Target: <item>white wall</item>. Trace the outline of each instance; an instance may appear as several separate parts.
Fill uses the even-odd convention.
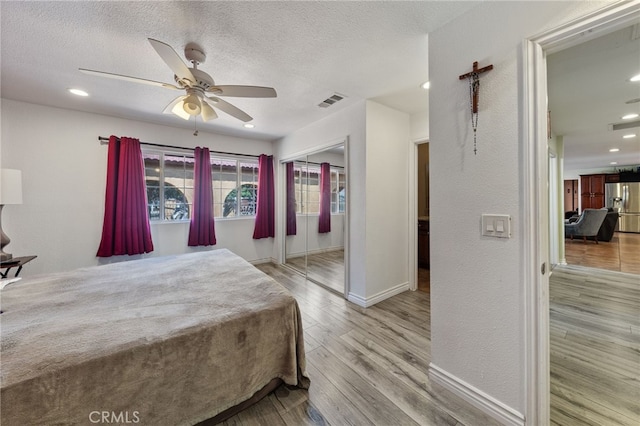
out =
[[[331,214],[331,232],[321,234],[317,232],[319,225],[319,214],[309,215],[297,215],[297,235],[286,236],[286,250],[287,258],[301,256],[307,253],[311,254],[316,253],[320,253],[344,248],[344,214]]]
[[[408,287],[409,272],[408,267],[409,236],[408,231],[409,209],[409,176],[407,172],[409,165],[410,115],[368,100],[366,107],[366,192],[366,250],[367,280],[366,297],[369,299],[388,290],[404,286]]]
[[[381,297],[389,297],[394,289],[406,289],[408,284],[408,173],[408,142],[410,138],[410,120],[409,115],[370,101],[355,104],[291,134],[279,141],[276,148],[279,158],[286,158],[319,146],[327,145],[334,141],[348,137],[348,162],[347,169],[348,189],[349,243],[349,298],[361,304],[376,303]]]
[[[331,166],[335,166],[344,167],[345,163],[344,156],[345,155],[336,153],[323,151],[318,153],[307,155],[307,161],[316,163],[329,162]]]
[[[252,154],[272,154],[272,142],[237,138],[202,132],[196,138],[187,130],[99,115],[48,107],[2,99],[1,118],[1,167],[23,170],[23,204],[4,207],[2,227],[12,240],[5,250],[15,256],[33,254],[39,257],[24,268],[23,276],[60,271],[101,263],[95,255],[100,241],[103,217],[107,153],[107,146],[99,143],[96,137],[112,135],[136,137],[142,141],[190,147],[206,146],[213,150]],[[269,260],[273,251],[273,239],[252,240],[254,220],[250,219],[216,220],[217,248],[228,248],[249,261]],[[188,223],[152,224],[152,235],[155,251],[143,257],[187,252],[202,249],[187,247]],[[102,262],[125,260],[140,256],[117,256]]]
[[[275,147],[279,159],[291,157],[303,152],[307,152],[316,147],[324,146],[348,137],[348,146],[347,183],[348,189],[347,206],[349,219],[349,278],[350,292],[364,297],[366,284],[365,260],[366,256],[365,245],[365,199],[366,178],[365,169],[365,102],[359,102],[334,113],[279,140]],[[280,191],[285,190],[280,184]],[[276,244],[282,244],[279,239]]]
[[[429,139],[429,112],[428,108],[422,111],[412,114],[410,118],[410,139],[413,145],[413,142],[424,141]]]
[[[430,160],[431,278],[431,311],[432,363],[456,382],[469,385],[525,416],[525,347],[523,321],[525,313],[522,258],[525,243],[521,237],[520,220],[524,213],[519,184],[522,180],[519,163],[522,154],[521,131],[520,84],[522,40],[604,5],[590,2],[483,2],[474,9],[430,34],[429,39],[430,114],[429,119]],[[473,61],[478,61],[480,67],[493,63],[494,69],[480,77],[478,155],[473,155],[473,140],[470,122],[468,81],[459,81],[458,76],[470,71]],[[480,237],[481,213],[509,214],[513,219],[511,240]]]

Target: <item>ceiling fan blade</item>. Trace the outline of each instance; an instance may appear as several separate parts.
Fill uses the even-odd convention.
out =
[[[202,102],[201,108],[202,108],[201,114],[203,121],[207,122],[218,117],[216,113],[212,107],[205,101],[206,102]]]
[[[79,68],[79,72],[80,71],[86,74],[93,75],[132,82],[145,84],[162,87],[170,89],[178,90],[182,90],[182,89],[172,84],[150,80],[134,77],[111,73],[87,69]]]
[[[236,118],[242,121],[247,122],[254,119],[243,111],[231,104],[221,99],[214,97],[208,97],[204,96],[207,103]]]
[[[268,98],[277,97],[277,94],[274,88],[268,87],[255,86],[233,85],[223,85],[219,86],[213,86],[206,91],[211,92],[218,96],[241,97],[264,98]]]
[[[184,100],[187,96],[185,95],[181,95],[176,98],[170,103],[167,106],[162,113],[172,113],[186,120],[189,120],[190,116],[183,108]]]
[[[185,80],[189,82],[188,86],[192,86],[196,80],[190,70],[171,46],[163,42],[150,38],[148,39],[152,46],[163,60],[180,80]]]

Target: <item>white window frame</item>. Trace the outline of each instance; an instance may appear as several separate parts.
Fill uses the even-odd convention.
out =
[[[159,192],[159,201],[160,217],[157,219],[150,218],[150,222],[155,224],[176,223],[180,223],[189,222],[190,218],[177,220],[167,219],[165,215],[165,166],[165,155],[195,158],[193,153],[188,153],[172,150],[168,150],[149,148],[142,148],[143,159],[147,153],[148,154],[159,156],[158,186]],[[212,152],[210,156],[212,163],[217,160],[229,162],[230,161],[236,161],[236,190],[237,194],[241,194],[242,177],[242,169],[241,165],[246,163],[255,164],[254,181],[256,185],[256,204],[257,202],[258,170],[259,162],[257,158],[248,158],[244,156],[222,155]],[[257,204],[253,214],[238,215],[230,217],[218,216],[213,216],[217,220],[225,220],[254,219],[257,208]],[[192,210],[194,200],[190,200],[190,205]],[[145,170],[145,185],[148,178]],[[148,190],[147,192],[147,203],[149,206]],[[212,185],[214,181],[212,173]],[[236,212],[238,206],[236,204]],[[223,204],[223,201],[218,204]]]
[[[309,188],[308,182],[309,176],[308,170],[311,169],[318,172],[318,188],[319,190],[320,174],[320,166],[316,164],[309,166],[305,161],[294,161],[294,181],[300,179],[301,183],[300,188],[298,189],[294,187],[296,203],[296,215],[301,216],[319,216],[319,212],[312,213],[307,211],[307,207],[303,202],[303,194],[304,188]],[[346,174],[343,167],[336,166],[330,166],[330,172],[332,176],[335,174],[337,184],[339,184],[340,175],[345,176],[345,186],[346,184]],[[334,204],[332,200],[331,205],[331,215],[344,215],[344,209],[346,209],[346,201],[343,211],[339,211],[339,196],[334,210]],[[302,173],[303,169],[307,169],[306,180],[302,185]],[[330,191],[333,195],[333,186]],[[308,193],[307,195],[307,202],[308,200]]]

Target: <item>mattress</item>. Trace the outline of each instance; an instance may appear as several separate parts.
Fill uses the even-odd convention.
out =
[[[285,288],[238,256],[225,249],[171,256],[147,258],[79,269],[72,271],[26,278],[3,289],[1,296],[1,425],[46,424],[92,424],[96,419],[119,420],[123,423],[189,425],[208,419],[248,399],[274,379],[281,379],[285,384],[307,388],[310,382],[306,376],[302,324],[297,302]]]

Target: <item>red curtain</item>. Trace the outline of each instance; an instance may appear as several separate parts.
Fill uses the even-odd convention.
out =
[[[297,233],[296,213],[295,184],[294,163],[289,161],[286,165],[286,192],[287,196],[286,217],[286,235],[296,235]]]
[[[331,231],[331,179],[330,164],[325,162],[321,164],[320,189],[320,201],[319,224],[318,233],[327,233]]]
[[[143,159],[138,139],[111,136],[109,140],[106,189],[105,196],[105,209],[102,236],[97,256],[102,257],[109,257],[115,255],[134,255],[153,251],[153,246],[147,208],[147,200]]]
[[[258,186],[257,203],[257,208],[253,239],[258,239],[271,237],[275,237],[275,196],[273,162],[273,156],[269,156],[262,154],[259,158]]]
[[[201,246],[216,245],[213,206],[212,183],[211,161],[209,149],[205,148],[196,147],[194,153],[195,158],[194,173],[194,192],[193,209],[190,221],[188,244],[190,246]]]

